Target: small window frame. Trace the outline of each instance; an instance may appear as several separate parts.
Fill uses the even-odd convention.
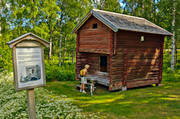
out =
[[[98,28],[98,24],[97,23],[93,23],[92,25],[92,29],[97,29]]]

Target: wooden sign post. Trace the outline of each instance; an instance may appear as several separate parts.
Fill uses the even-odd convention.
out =
[[[36,119],[35,101],[34,88],[35,88],[47,85],[46,84],[44,66],[44,51],[43,47],[49,47],[49,42],[32,33],[27,33],[7,43],[12,49],[13,60],[14,80],[15,89],[16,91],[23,90],[27,90],[27,97],[29,114],[29,118],[32,119]]]
[[[29,118],[32,119],[36,119],[36,115],[35,104],[35,100],[34,89],[28,89],[27,92],[28,108],[29,114]]]

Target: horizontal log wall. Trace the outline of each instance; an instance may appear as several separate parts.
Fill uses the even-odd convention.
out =
[[[111,30],[101,22],[94,17],[90,17],[79,30],[79,51],[82,52],[100,53],[106,54],[110,54],[110,44],[111,34]],[[96,24],[97,22],[97,28],[95,29],[93,29],[93,24]]]
[[[79,53],[79,51],[76,55],[76,73],[77,79],[80,73],[80,70],[84,68],[84,66],[88,63],[88,59],[87,58],[88,54],[86,53]]]
[[[140,33],[133,32],[127,31],[119,31],[118,34],[116,48],[117,46],[116,52],[117,52],[112,58],[112,82],[113,82],[117,83],[119,82],[123,83],[119,87],[120,89],[122,85],[126,85],[129,87],[134,87],[141,86],[149,84],[154,83],[158,83],[160,72],[160,65],[161,59],[162,59],[160,54],[161,44],[160,40],[162,40],[162,36]],[[144,36],[144,42],[140,41],[141,36]],[[132,82],[129,85],[128,82]],[[151,80],[153,81],[148,81]]]
[[[105,56],[103,55],[107,56],[107,57],[109,60],[109,56],[104,54],[88,53],[79,52],[77,56],[77,63],[76,70],[77,68],[76,73],[77,75],[80,74],[80,70],[83,69],[86,64],[89,64],[90,66],[90,68],[88,70],[88,74],[92,74],[90,75],[96,74],[96,72],[100,70],[100,56]],[[107,73],[109,73],[109,61],[108,59],[107,62]]]
[[[132,80],[127,82],[127,88],[132,88],[137,87],[150,85],[154,84],[158,84],[160,82],[157,80],[152,79],[149,79],[145,80]]]

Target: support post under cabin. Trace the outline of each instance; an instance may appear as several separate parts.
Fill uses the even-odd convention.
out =
[[[126,91],[127,89],[127,73],[128,75],[127,69],[128,65],[127,67],[128,59],[128,50],[126,47],[124,50],[124,67],[123,65],[124,69],[123,67],[124,72],[124,76],[123,81],[122,91]]]

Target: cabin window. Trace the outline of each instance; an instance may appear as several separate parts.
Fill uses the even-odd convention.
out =
[[[97,29],[98,26],[96,22],[95,24],[93,24],[92,28],[95,29]]]
[[[100,56],[100,71],[103,72],[107,72],[107,56]]]

